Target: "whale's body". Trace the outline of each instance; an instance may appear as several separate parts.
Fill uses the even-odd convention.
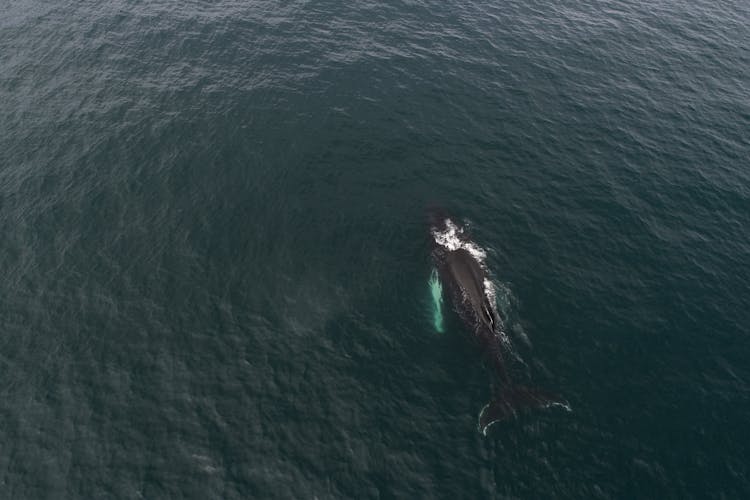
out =
[[[486,363],[491,367],[499,382],[494,399],[483,408],[479,417],[479,429],[484,434],[490,425],[516,415],[516,411],[526,407],[544,407],[556,404],[565,406],[564,400],[538,390],[513,384],[508,374],[503,355],[505,336],[502,323],[495,306],[494,289],[483,262],[484,251],[469,239],[464,229],[449,218],[441,215],[431,217],[431,234],[433,241],[432,257],[453,308],[476,340]]]
[[[455,297],[462,305],[461,310],[469,311],[472,316],[469,321],[476,323],[477,327],[482,326],[490,330],[494,328],[495,320],[493,310],[484,289],[486,276],[484,271],[468,250],[461,248],[446,253],[443,274],[448,274],[447,280],[460,296]]]
[[[485,271],[475,257],[467,250],[462,248],[445,252],[437,262],[440,278],[447,288],[449,297],[454,309],[464,324],[470,328],[488,362],[494,366],[496,374],[506,383],[508,379],[501,350],[501,340],[498,331],[501,327],[495,308],[494,299],[487,292],[488,280]]]

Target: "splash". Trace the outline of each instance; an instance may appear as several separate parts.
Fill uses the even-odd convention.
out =
[[[439,280],[438,274],[436,269],[433,269],[428,282],[433,303],[433,324],[437,332],[444,333],[444,323],[442,311],[442,286]]]
[[[446,219],[444,228],[442,231],[435,228],[431,231],[435,242],[449,251],[454,251],[460,248],[467,250],[480,264],[483,264],[486,257],[486,252],[480,247],[473,242],[466,239],[463,228],[458,226],[450,219]]]

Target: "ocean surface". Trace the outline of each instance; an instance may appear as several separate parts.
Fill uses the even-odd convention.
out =
[[[0,499],[119,498],[749,498],[750,483],[750,3],[736,0],[444,0],[62,1],[0,0]],[[440,206],[467,227],[486,257],[522,379],[566,397],[573,411],[537,410],[478,433],[477,416],[491,394],[491,380],[468,333],[447,306],[442,334],[434,323],[426,207]]]

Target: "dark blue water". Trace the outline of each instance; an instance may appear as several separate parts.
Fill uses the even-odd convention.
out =
[[[0,498],[744,498],[750,494],[750,6],[742,1],[394,1],[40,2],[3,0],[0,11]],[[489,376],[456,316],[447,313],[445,335],[434,331],[428,283],[431,270],[424,209],[435,203],[466,223],[486,256],[526,379],[566,397],[574,411],[535,411],[493,427],[486,438],[476,431],[477,414],[490,395]]]

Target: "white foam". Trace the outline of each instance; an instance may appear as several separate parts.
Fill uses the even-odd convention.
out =
[[[485,277],[483,284],[485,293],[493,307],[494,310],[496,301],[496,290],[494,285],[491,280]]]
[[[442,232],[432,227],[432,234],[436,243],[450,251],[454,251],[462,248],[466,250],[479,262],[483,263],[486,257],[486,252],[480,247],[474,243],[462,237],[464,234],[464,228],[457,226],[451,219],[445,219],[445,228]]]
[[[545,408],[558,407],[559,407],[569,412],[573,411],[571,406],[566,402],[565,403],[561,402],[552,402],[545,406]]]

